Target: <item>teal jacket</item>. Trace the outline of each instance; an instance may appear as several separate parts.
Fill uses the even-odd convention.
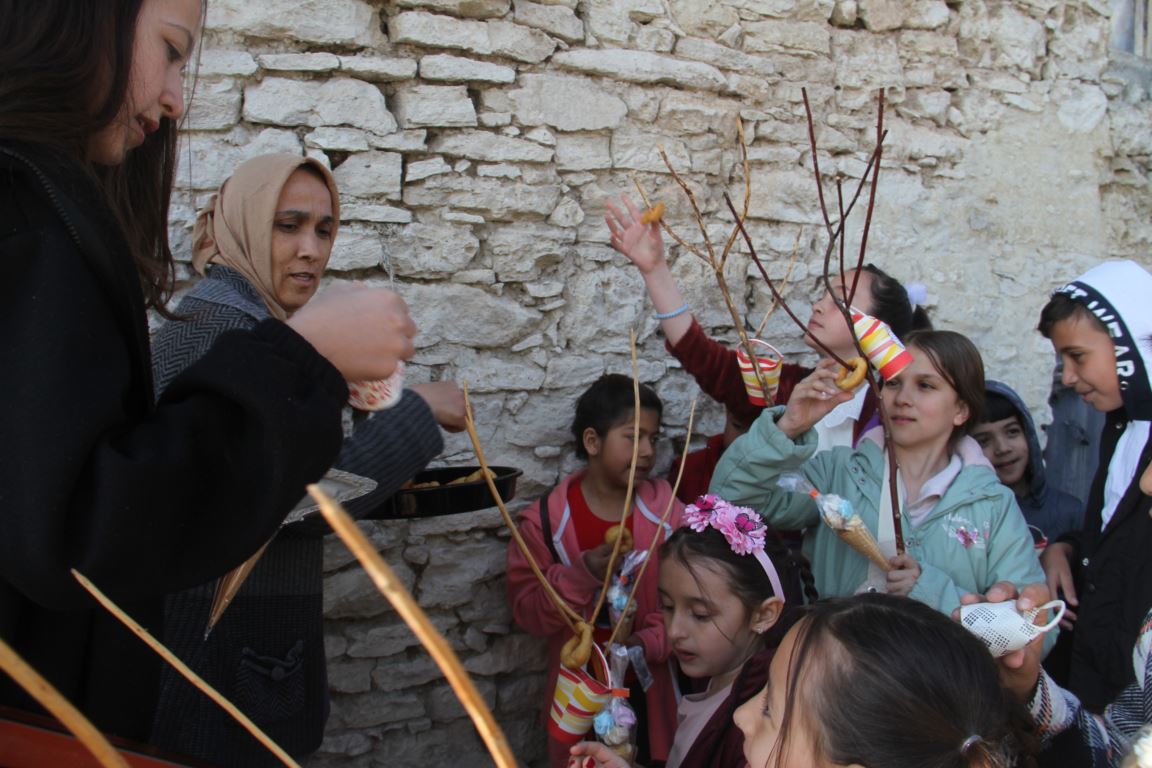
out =
[[[811,561],[817,589],[822,597],[851,596],[866,579],[868,561],[845,543],[822,522],[815,501],[806,494],[785,491],[776,484],[781,473],[799,470],[822,494],[836,494],[848,500],[875,535],[884,462],[881,448],[873,439],[863,438],[855,449],[839,447],[815,454],[816,436],[811,430],[794,442],[778,429],[775,422],[784,407],[767,409],[747,433],[732,443],[720,458],[709,490],[730,502],[758,510],[769,524],[779,529],[805,529],[804,552]],[[923,569],[910,596],[947,614],[959,606],[960,596],[970,592],[984,592],[1001,579],[1018,585],[1045,581],[1028,527],[1011,490],[1000,484],[992,468],[967,463],[926,518],[914,529],[905,513],[902,526],[907,552]]]

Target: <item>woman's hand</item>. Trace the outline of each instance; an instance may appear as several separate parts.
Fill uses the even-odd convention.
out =
[[[608,212],[604,217],[612,236],[610,240],[613,248],[625,256],[646,276],[659,267],[667,268],[659,222],[647,224],[641,222],[641,213],[626,195],[620,198],[623,209],[613,204],[611,200],[605,201]]]
[[[889,594],[907,597],[914,587],[921,573],[921,568],[916,560],[907,554],[893,556],[888,562],[894,568],[886,574],[887,590]]]
[[[1046,585],[1050,594],[1062,597],[1066,604],[1065,613],[1060,623],[1062,629],[1071,630],[1077,617],[1072,609],[1079,606],[1070,562],[1074,552],[1072,545],[1066,542],[1057,542],[1047,546],[1039,559],[1045,573]]]
[[[570,747],[571,757],[568,764],[568,768],[630,768],[630,763],[620,756],[616,754],[607,746],[598,742],[581,742]]]
[[[395,371],[398,361],[411,358],[414,353],[413,338],[417,329],[409,315],[405,302],[394,291],[354,284],[332,288],[315,297],[291,316],[287,323],[333,364],[347,381],[369,381],[385,379]]]
[[[438,424],[448,432],[462,432],[465,428],[465,405],[463,391],[454,381],[447,380],[443,381],[421,383],[412,385],[410,389],[421,397],[428,404]]]
[[[854,394],[840,389],[834,384],[840,367],[834,360],[825,359],[820,361],[813,373],[801,381],[795,386],[789,399],[785,411],[777,422],[778,428],[793,440],[807,431],[837,406],[852,399]]]

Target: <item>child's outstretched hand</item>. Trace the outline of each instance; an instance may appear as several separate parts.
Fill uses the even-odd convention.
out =
[[[630,768],[630,763],[603,744],[598,742],[580,742],[570,748],[571,757],[568,764],[568,768]]]
[[[1002,684],[1026,705],[1031,698],[1040,675],[1044,638],[1041,634],[1023,648],[1009,653],[997,659]],[[996,582],[985,595],[969,594],[961,597],[961,605],[967,605],[986,601],[994,603],[1015,599],[1017,611],[1023,612],[1048,602],[1051,594],[1044,583],[1025,585],[1018,596],[1016,586],[1008,582]],[[1033,621],[1038,624],[1047,623],[1047,612],[1041,612]],[[959,620],[959,608],[953,612],[953,620]]]
[[[627,257],[644,274],[648,274],[658,267],[666,263],[659,222],[645,224],[641,222],[641,213],[627,196],[622,195],[620,199],[621,207],[615,206],[611,200],[606,201],[607,212],[604,217],[611,234],[611,243],[614,249]]]
[[[887,590],[889,594],[907,597],[914,587],[921,573],[921,569],[917,561],[907,554],[893,556],[888,561],[894,568],[886,574]]]
[[[777,422],[777,427],[790,438],[794,440],[812,427],[837,406],[852,399],[854,395],[839,388],[835,383],[839,370],[839,365],[832,359],[823,359],[819,363],[813,373],[798,383],[793,390],[784,413]]]

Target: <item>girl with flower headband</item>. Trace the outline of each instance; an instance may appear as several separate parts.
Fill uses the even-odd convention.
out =
[[[812,428],[828,411],[851,396],[835,387],[836,365],[825,360],[812,375],[799,384],[787,406],[766,410],[748,433],[735,441],[719,462],[712,484],[713,492],[758,510],[770,526],[806,530],[804,550],[814,565],[816,585],[823,596],[843,596],[867,589],[909,596],[947,614],[959,606],[962,594],[985,591],[998,581],[1022,584],[1042,581],[1042,573],[1027,526],[1011,490],[1002,485],[967,430],[980,420],[984,388],[983,365],[978,351],[968,338],[951,331],[914,332],[906,341],[913,363],[882,386],[884,405],[890,419],[893,456],[887,456],[881,429],[870,432],[856,449],[841,447],[817,453]],[[783,474],[798,470],[820,494],[841,496],[885,550],[888,568],[886,574],[822,523],[818,501],[806,492],[785,490],[777,482]],[[896,555],[889,472],[896,472],[896,492],[906,552]]]
[[[667,636],[681,674],[700,683],[699,692],[680,697],[676,734],[666,766],[670,768],[724,768],[743,765],[743,737],[732,721],[734,711],[763,687],[773,651],[804,598],[816,599],[811,573],[803,556],[786,549],[753,510],[734,506],[716,496],[703,496],[684,509],[683,524],[661,548],[659,591]],[[572,747],[573,756],[618,766],[601,745],[586,743]]]
[[[703,391],[726,408],[725,432],[710,438],[705,448],[689,455],[677,496],[687,502],[705,492],[720,456],[733,439],[744,433],[764,409],[749,402],[735,350],[707,336],[678,288],[665,257],[659,223],[642,224],[637,208],[624,196],[619,207],[608,201],[606,218],[611,234],[611,245],[639,268],[666,338],[666,347],[695,379]],[[924,307],[926,288],[917,283],[906,286],[873,264],[865,264],[857,276],[855,269],[846,273],[848,286],[857,285],[853,306],[887,324],[898,339],[933,326]],[[864,433],[880,423],[875,398],[869,387],[863,386],[815,425],[818,451],[837,446],[856,447]],[[857,356],[852,329],[847,323],[827,290],[813,305],[803,343],[815,350],[814,336],[844,360]],[[792,363],[783,363],[774,403],[786,405],[798,383],[810,375],[814,369]],[[834,291],[841,292],[841,281],[838,275],[831,280]],[[675,477],[679,466],[673,465],[670,476]]]
[[[731,714],[743,747],[738,759],[722,765],[756,768],[1000,768],[1037,765],[1032,757],[1037,748],[1025,710],[1001,685],[994,661],[978,638],[946,616],[910,599],[880,594],[863,594],[846,598],[823,600],[803,609],[803,615],[785,634],[761,677],[761,686]],[[593,760],[575,763],[576,768],[624,768],[628,765],[594,747],[586,749]]]

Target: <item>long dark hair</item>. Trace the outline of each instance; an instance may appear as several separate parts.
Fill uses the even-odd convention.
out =
[[[749,616],[763,601],[775,596],[782,597],[785,602],[785,612],[763,639],[766,647],[776,647],[799,614],[798,608],[806,601],[811,602],[818,598],[810,563],[804,555],[787,548],[773,531],[769,530],[766,535],[765,552],[778,572],[784,595],[775,595],[771,582],[760,563],[754,556],[736,554],[721,532],[711,527],[699,532],[684,526],[675,531],[660,548],[660,561],[672,558],[685,567],[699,583],[694,571],[706,563],[723,573],[729,588],[740,601]]]
[[[117,118],[128,94],[136,27],[143,0],[35,0],[0,0],[0,138],[38,145],[74,160],[95,178],[124,236],[139,274],[147,306],[163,311],[174,282],[174,263],[168,240],[167,218],[176,162],[177,125],[169,118],[118,166],[100,168],[91,163],[87,151],[92,138]]]
[[[902,339],[913,331],[932,329],[932,324],[926,310],[920,306],[913,307],[906,288],[898,280],[871,263],[864,264],[861,270],[871,275],[871,315],[886,323],[897,337]]]
[[[774,752],[777,767],[786,749],[793,716],[800,707],[819,727],[813,728],[814,748],[833,764],[863,764],[871,768],[1008,768],[1019,754],[1035,751],[1027,713],[1000,684],[996,664],[982,643],[955,621],[916,600],[882,594],[862,594],[853,597],[823,601],[806,609],[789,662],[789,681],[780,733]]]

